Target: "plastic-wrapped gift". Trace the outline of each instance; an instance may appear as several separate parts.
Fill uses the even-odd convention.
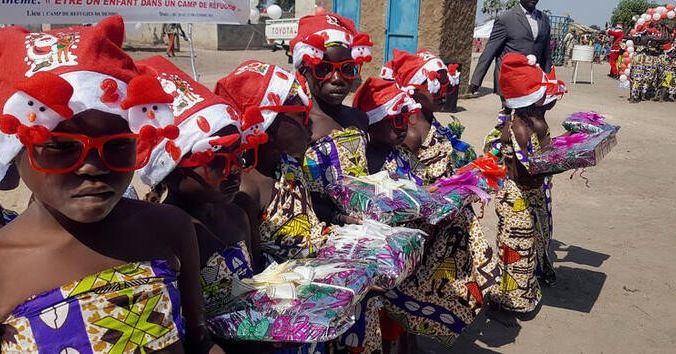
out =
[[[402,227],[393,227],[371,220],[366,220],[360,225],[347,225],[334,228],[332,235],[319,253],[318,258],[325,259],[344,259],[365,260],[377,265],[377,270],[375,280],[375,285],[385,289],[392,289],[413,273],[422,260],[424,249],[425,233],[420,230]]]
[[[352,215],[381,222],[390,225],[394,225],[426,217],[435,211],[440,202],[422,187],[418,186],[412,181],[395,175],[393,179],[385,170],[376,174],[363,177],[347,177],[340,183],[328,187],[328,193],[344,211]]]
[[[534,175],[558,173],[570,170],[589,167],[597,165],[612,149],[617,143],[616,132],[609,130],[594,134],[576,133],[553,138],[551,144],[544,148],[540,152],[529,157],[529,172]]]
[[[500,165],[498,162],[497,157],[491,154],[487,154],[475,160],[471,163],[457,170],[456,174],[460,175],[466,172],[475,171],[479,174],[481,188],[490,193],[499,191],[504,186],[504,182],[507,176],[507,169],[505,165]]]
[[[274,263],[263,272],[249,279],[233,281],[233,298],[229,302],[224,313],[207,321],[210,331],[216,335],[227,339],[278,342],[291,342],[302,343],[323,342],[335,339],[354,324],[354,307],[366,294],[373,283],[376,269],[374,264],[365,261],[347,260],[306,259],[290,261],[280,264]]]
[[[620,130],[620,126],[608,124],[605,120],[605,117],[595,112],[578,112],[572,114],[562,122],[562,126],[568,131],[574,133],[587,133],[591,134],[595,133],[599,133],[603,131],[611,131],[616,133]]]
[[[485,206],[490,200],[490,195],[486,192],[491,190],[487,184],[487,179],[481,177],[481,172],[477,169],[473,169],[452,176],[448,178],[442,178],[436,181],[431,189],[433,194],[438,196],[446,201],[446,204],[442,206],[445,210],[439,213],[435,213],[428,218],[428,222],[433,225],[438,223],[445,218],[454,217],[463,208],[475,202],[482,202]]]

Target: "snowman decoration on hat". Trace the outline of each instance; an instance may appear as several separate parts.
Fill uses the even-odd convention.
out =
[[[49,136],[49,131],[53,130],[59,123],[72,117],[74,112],[69,108],[68,103],[73,94],[73,87],[64,79],[54,74],[43,72],[36,74],[30,78],[15,85],[16,92],[9,97],[5,103],[0,121],[0,131],[9,135],[15,135],[22,144],[37,143],[45,142]]]
[[[160,83],[155,77],[148,75],[140,75],[131,80],[128,87],[127,97],[121,104],[121,108],[128,110],[128,120],[131,131],[140,135],[142,140],[152,141],[157,143],[164,138],[171,140],[176,139],[180,133],[174,122],[174,115],[171,105],[174,100],[173,96],[165,92]]]

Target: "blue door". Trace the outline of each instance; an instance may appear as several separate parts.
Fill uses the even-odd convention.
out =
[[[418,33],[420,0],[388,0],[388,9],[387,24],[385,46],[385,61],[392,60],[392,50],[395,48],[413,53],[417,52]]]
[[[359,30],[360,18],[360,8],[361,0],[333,0],[333,12],[341,16],[351,19],[354,23],[358,31]]]

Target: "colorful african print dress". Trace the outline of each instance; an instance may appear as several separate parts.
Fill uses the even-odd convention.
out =
[[[388,316],[396,320],[410,333],[431,337],[448,346],[475,319],[484,303],[484,297],[497,283],[500,273],[497,258],[485,237],[478,219],[471,207],[467,207],[456,217],[434,226],[421,222],[407,226],[419,228],[431,235],[422,264],[418,268],[417,272],[399,286],[385,294],[385,310]],[[418,155],[423,158],[415,171],[425,177],[425,184],[433,183],[437,179],[448,175],[448,169],[457,166],[452,148],[436,150],[439,155],[431,159],[429,153],[434,149],[420,150]],[[447,140],[434,140],[439,144],[450,145]],[[408,157],[416,162],[417,157]],[[392,165],[385,164],[389,171]],[[440,168],[441,164],[447,168]]]
[[[352,176],[359,177],[368,175],[368,168],[366,156],[367,135],[362,131],[353,127],[333,131],[330,135],[323,137],[312,144],[306,152],[303,164],[303,169],[309,188],[313,192],[324,193],[325,187],[341,180],[345,176]]]
[[[262,213],[260,225],[261,248],[266,255],[278,262],[283,262],[289,259],[312,257],[325,242],[328,234],[325,229],[325,224],[320,222],[315,214],[300,164],[290,156],[283,156],[277,175],[278,179],[274,186],[271,202]]]
[[[658,81],[660,80],[659,67],[660,57],[655,55],[650,54],[648,50],[643,48],[632,58],[631,69],[630,100],[635,102],[649,100],[655,98],[657,93]]]
[[[452,121],[447,128],[434,118],[430,130],[418,151],[417,157],[425,167],[422,177],[427,184],[433,183],[437,178],[444,177],[449,177],[455,169],[462,167],[473,161],[477,156],[472,146],[460,140],[464,127],[457,118],[452,117]]]
[[[542,296],[537,276],[553,272],[553,266],[548,253],[553,229],[552,219],[551,178],[545,178],[542,188],[530,188],[517,184],[514,180],[508,179],[504,187],[496,196],[496,212],[498,216],[497,245],[499,252],[500,265],[503,272],[499,286],[491,294],[492,300],[507,310],[518,312],[530,312],[536,308]],[[520,147],[511,128],[511,117],[502,115],[498,119],[498,127],[487,137],[485,150],[503,158],[512,158],[528,168],[528,156],[541,148],[536,134],[532,135],[525,150]],[[507,125],[510,129],[509,145],[501,142],[502,131]]]
[[[676,58],[666,54],[659,56],[658,67],[659,68],[657,82],[657,98],[666,101],[672,101],[676,100]]]
[[[205,311],[207,318],[214,317],[223,313],[226,309],[226,304],[231,297],[232,283],[234,278],[241,279],[253,277],[253,271],[251,259],[246,242],[240,241],[235,245],[224,249],[212,255],[200,272],[200,280],[204,297]]]
[[[0,353],[143,353],[161,350],[181,341],[184,331],[180,310],[181,306],[176,273],[166,261],[153,261],[129,263],[107,270],[34,297],[21,304],[0,325]]]

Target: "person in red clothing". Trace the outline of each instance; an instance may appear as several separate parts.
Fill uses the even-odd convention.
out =
[[[610,72],[609,76],[614,77],[619,77],[619,72],[617,66],[617,60],[620,53],[620,45],[624,36],[623,25],[618,23],[614,29],[608,29],[607,34],[612,37],[612,42],[611,51],[609,59],[610,67]]]

